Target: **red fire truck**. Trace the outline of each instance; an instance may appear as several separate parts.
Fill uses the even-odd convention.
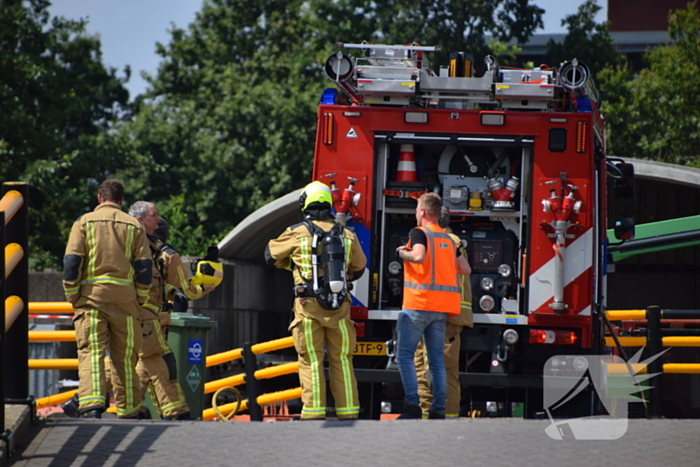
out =
[[[473,60],[467,53],[451,53],[449,64],[432,70],[427,57],[436,47],[363,44],[338,44],[354,53],[335,52],[326,62],[325,71],[338,88],[326,89],[320,103],[312,178],[332,185],[337,220],[357,232],[368,259],[368,271],[354,287],[352,313],[358,332],[355,366],[370,417],[390,409],[389,401],[400,401],[400,380],[393,361],[394,323],[402,304],[403,265],[394,252],[407,241],[409,230],[415,226],[416,198],[427,191],[440,194],[451,216],[450,226],[466,248],[470,262],[474,327],[463,331],[460,368],[465,410],[481,407],[508,414],[513,402],[525,402],[525,414],[532,417],[542,406],[542,366],[551,355],[602,353],[602,317],[605,297],[607,189],[609,172],[629,188],[631,167],[618,159],[617,164],[606,160],[604,121],[598,107],[598,97],[585,65],[575,59],[556,68],[502,69],[492,56],[485,59],[485,73],[475,77]],[[632,236],[632,222],[618,222],[620,238]]]

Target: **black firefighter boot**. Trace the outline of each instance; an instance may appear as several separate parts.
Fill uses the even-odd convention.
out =
[[[189,411],[186,412],[166,417],[163,417],[164,420],[177,421],[190,421],[195,420],[191,415]]]
[[[77,394],[72,397],[72,398],[65,402],[59,405],[66,415],[71,418],[80,418],[79,400]]]
[[[102,407],[98,407],[93,409],[85,411],[86,412],[81,413],[81,418],[88,418],[101,419],[103,414],[104,410]]]

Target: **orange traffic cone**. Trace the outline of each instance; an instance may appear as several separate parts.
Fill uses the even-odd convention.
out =
[[[414,151],[414,146],[411,144],[401,144],[395,182],[417,182],[417,178]]]

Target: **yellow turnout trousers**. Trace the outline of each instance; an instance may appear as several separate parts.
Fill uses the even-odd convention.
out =
[[[98,408],[105,409],[107,405],[106,396],[107,391],[104,359],[108,347],[114,373],[111,376],[118,416],[128,418],[137,416],[141,406],[138,378],[135,370],[142,339],[140,320],[140,307],[136,299],[126,303],[99,303],[81,297],[75,305],[74,324],[78,354],[80,383],[78,392],[81,413]]]
[[[152,390],[151,394],[153,401],[157,406],[163,418],[173,418],[178,415],[189,411],[184,394],[177,380],[177,371],[175,358],[168,344],[158,318],[143,321],[143,342],[139,354],[139,361],[136,369],[138,374],[140,389],[140,394],[143,400],[149,387],[149,383],[152,383]]]
[[[461,340],[460,335],[462,330],[462,326],[454,324],[446,322],[445,338],[444,361],[447,379],[447,386],[445,412],[445,419],[457,419],[459,415],[461,396],[459,380],[459,353]],[[420,399],[420,405],[423,412],[428,413],[431,406],[432,399],[432,395],[427,377],[428,366],[426,361],[423,341],[421,340],[418,345],[415,356],[415,361],[418,384],[418,391]]]
[[[356,342],[354,323],[349,319],[349,304],[345,303],[339,310],[329,311],[322,308],[312,299],[306,297],[306,305],[300,305],[299,298],[295,300],[295,319],[290,326],[296,349],[299,355],[299,376],[302,389],[302,398],[303,406],[301,419],[322,419],[326,417],[326,384],[324,372],[324,348],[329,362],[330,389],[335,401],[337,419],[353,419],[359,416],[359,401],[356,378],[354,374],[352,353]]]

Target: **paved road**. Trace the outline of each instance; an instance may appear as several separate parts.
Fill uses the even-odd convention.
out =
[[[622,438],[610,441],[584,441],[573,439],[571,430],[564,429],[565,440],[556,441],[544,434],[549,422],[517,419],[487,419],[451,421],[368,421],[342,422],[338,421],[237,423],[141,421],[50,419],[22,455],[13,461],[16,466],[185,466],[199,465],[218,466],[242,465],[261,466],[277,465],[306,467],[346,465],[361,466],[424,466],[465,465],[512,466],[517,465],[548,466],[552,465],[571,466],[612,465],[619,466],[700,465],[700,420],[630,420],[628,430]],[[587,432],[612,435],[614,427],[604,426]]]

